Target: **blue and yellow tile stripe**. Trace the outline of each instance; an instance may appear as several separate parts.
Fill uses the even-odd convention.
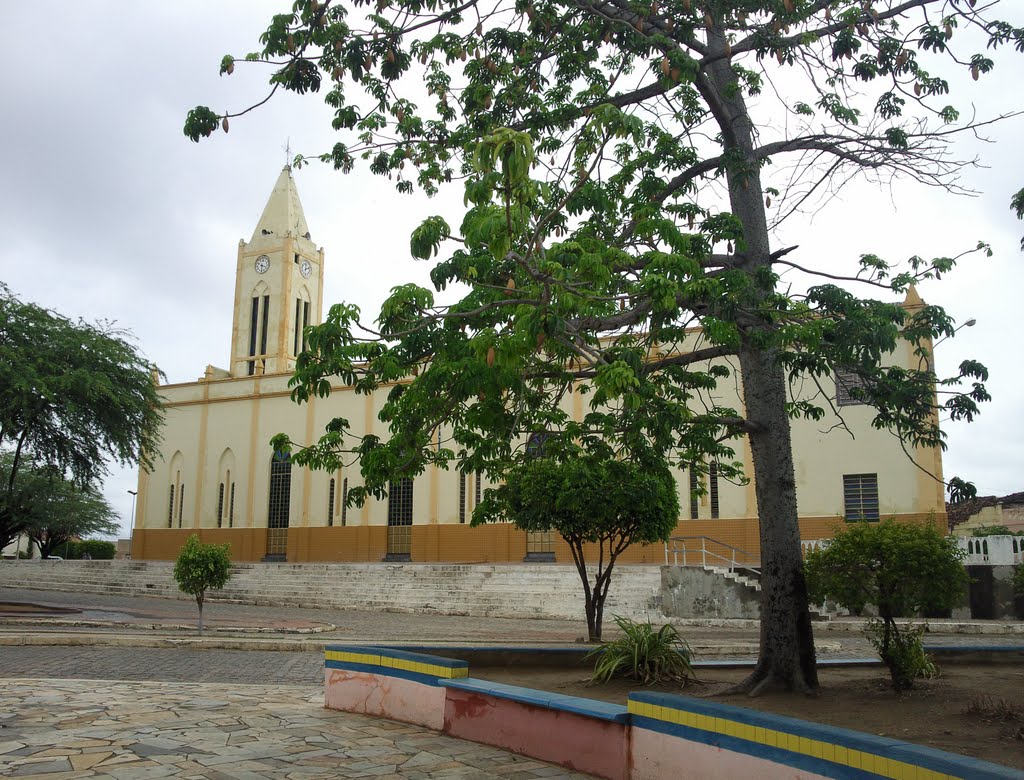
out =
[[[367,672],[395,676],[435,685],[442,679],[456,679],[468,677],[468,662],[389,648],[371,646],[329,645],[325,649],[325,667]]]
[[[1023,777],[1017,770],[905,742],[689,697],[636,691],[629,696],[628,707],[633,728],[644,728],[747,754],[840,780],[873,780],[877,778],[896,780],[950,780],[957,778],[976,780],[1000,780]]]

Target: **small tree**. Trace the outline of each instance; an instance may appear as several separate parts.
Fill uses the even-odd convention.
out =
[[[31,465],[21,469],[15,481],[15,491],[22,506],[21,519],[25,524],[24,531],[40,550],[40,557],[48,558],[73,539],[93,534],[117,534],[120,529],[117,514],[103,495],[91,485],[81,486],[65,479],[52,467],[39,467]],[[0,464],[4,464],[4,458],[0,457]],[[77,558],[86,550],[80,550]]]
[[[896,691],[910,687],[927,664],[921,648],[921,631],[909,626],[901,631],[895,620],[925,611],[950,609],[961,597],[968,577],[962,563],[963,554],[952,537],[943,537],[933,525],[900,523],[890,518],[880,523],[854,523],[839,531],[828,546],[809,552],[804,564],[811,598],[818,601],[830,599],[856,612],[871,604],[877,608],[880,622],[869,625],[869,634],[890,674]]]
[[[176,560],[173,575],[180,590],[195,597],[199,611],[198,632],[202,634],[203,622],[203,608],[205,593],[208,589],[222,589],[231,576],[230,567],[229,545],[203,544],[197,535],[192,534],[185,542]]]
[[[601,640],[603,612],[614,566],[619,555],[631,544],[664,541],[675,527],[680,510],[674,482],[667,468],[614,459],[609,456],[577,453],[562,459],[540,457],[521,462],[507,471],[505,484],[487,491],[485,500],[474,514],[473,526],[485,522],[510,520],[518,527],[528,532],[556,530],[568,544],[583,586],[589,641],[596,642]],[[590,580],[585,545],[597,545],[597,561],[592,584]]]

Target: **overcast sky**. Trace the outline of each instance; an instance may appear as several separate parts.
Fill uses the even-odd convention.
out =
[[[291,7],[287,0],[183,0],[137,3],[96,0],[59,0],[43,4],[4,2],[7,41],[0,51],[1,154],[5,156],[0,184],[0,278],[20,296],[72,316],[111,319],[134,333],[145,354],[175,382],[198,379],[207,364],[228,366],[235,257],[239,237],[248,240],[284,161],[286,141],[294,152],[315,153],[333,144],[329,113],[318,97],[285,95],[200,144],[188,142],[181,130],[187,109],[202,103],[217,111],[236,110],[265,95],[266,74],[239,66],[232,77],[217,77],[221,55],[252,52],[272,13]],[[1010,196],[1024,184],[1023,123],[1018,118],[987,132],[993,143],[965,142],[957,151],[962,158],[980,154],[988,168],[965,172],[964,184],[980,192],[977,198],[958,198],[904,181],[884,190],[868,184],[850,188],[812,218],[787,223],[775,245],[800,244],[793,260],[841,271],[867,251],[892,260],[954,254],[984,239],[993,245],[994,258],[970,260],[943,281],[920,286],[924,299],[945,305],[959,321],[978,320],[936,351],[940,370],[950,371],[967,355],[989,366],[993,399],[974,424],[950,426],[945,471],[974,481],[982,495],[1024,491],[1024,387],[1019,341],[1024,259],[1017,247],[1024,227],[1008,210]],[[428,267],[409,258],[408,233],[427,215],[446,212],[457,225],[461,192],[432,200],[397,195],[391,182],[359,172],[346,176],[315,164],[295,173],[313,240],[326,249],[325,306],[344,299],[374,313],[392,285],[414,279],[426,285]],[[953,85],[970,89],[980,117],[1008,110],[1024,83],[1023,56],[975,86],[966,75]],[[114,469],[104,490],[128,523],[135,471]]]

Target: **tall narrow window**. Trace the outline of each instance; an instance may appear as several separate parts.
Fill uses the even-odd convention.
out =
[[[302,329],[301,334],[301,343],[302,351],[306,351],[306,340],[305,330],[309,323],[310,302],[304,300],[303,305]]]
[[[225,490],[225,485],[222,481],[219,485],[217,512],[217,527],[220,528],[223,526]]]
[[[347,508],[348,486],[348,479],[344,477],[342,485],[342,496],[341,519],[341,523],[343,527],[346,525],[347,519]]]
[[[184,486],[180,484],[178,491],[178,515],[177,519],[178,523],[178,528],[182,527],[183,508],[184,496]]]
[[[327,509],[328,527],[333,526],[334,512],[335,498],[336,482],[334,478],[332,477],[329,482],[329,492]]]
[[[388,494],[388,526],[399,526],[412,525],[413,519],[413,478],[403,477],[398,480],[390,482]]]
[[[477,471],[475,475],[474,486],[474,508],[480,504],[482,491],[482,472]]]
[[[698,519],[698,502],[697,491],[699,486],[697,470],[691,466],[689,473],[689,510],[691,519]]]
[[[260,355],[266,355],[267,351],[268,333],[270,296],[266,294],[263,298],[262,325]]]
[[[465,473],[460,471],[459,476],[459,523],[465,523],[466,519],[467,477]]]
[[[718,469],[716,461],[709,464],[709,487],[711,515],[712,519],[719,519],[719,499],[718,476]]]
[[[288,528],[290,511],[291,462],[288,454],[275,452],[271,462],[268,507],[268,528]]]
[[[251,358],[256,355],[256,351],[258,340],[259,310],[259,297],[253,297],[252,301],[249,354]],[[248,373],[250,376],[254,374],[255,362],[253,359],[248,362]]]
[[[169,490],[169,501],[167,527],[169,528],[173,528],[173,522],[175,503],[175,485],[171,483]]]
[[[235,498],[235,483],[232,482],[230,488],[230,493],[228,515],[228,527],[233,528],[233,521]]]
[[[877,474],[854,474],[843,476],[843,485],[845,516],[848,521],[877,521],[879,517],[879,498]]]
[[[296,298],[295,309],[293,354],[297,356],[299,353],[300,339],[302,331],[301,318],[301,312],[302,302],[300,298]]]

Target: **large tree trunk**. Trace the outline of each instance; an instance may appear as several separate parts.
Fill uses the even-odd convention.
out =
[[[817,688],[816,661],[802,560],[784,368],[758,335],[773,328],[770,317],[741,314],[739,324],[743,340],[739,356],[752,456],[760,532],[762,571],[761,642],[758,664],[748,680],[737,687],[754,695],[767,688],[811,691]],[[741,89],[725,55],[725,38],[718,18],[708,38],[711,52],[722,56],[707,67],[707,81],[698,79],[697,87],[708,102],[721,130],[724,149],[734,156],[727,169],[731,210],[743,225],[743,246],[737,248],[737,266],[750,276],[754,289],[754,301],[764,301],[775,291],[771,276],[771,250],[752,124]]]
[[[784,370],[775,361],[773,352],[746,348],[740,354],[747,419],[756,427],[750,435],[760,532],[762,601],[761,609],[760,654],[754,672],[740,688],[754,695],[768,686],[808,692],[818,687],[814,644],[802,560],[790,426],[785,407],[786,389]]]

